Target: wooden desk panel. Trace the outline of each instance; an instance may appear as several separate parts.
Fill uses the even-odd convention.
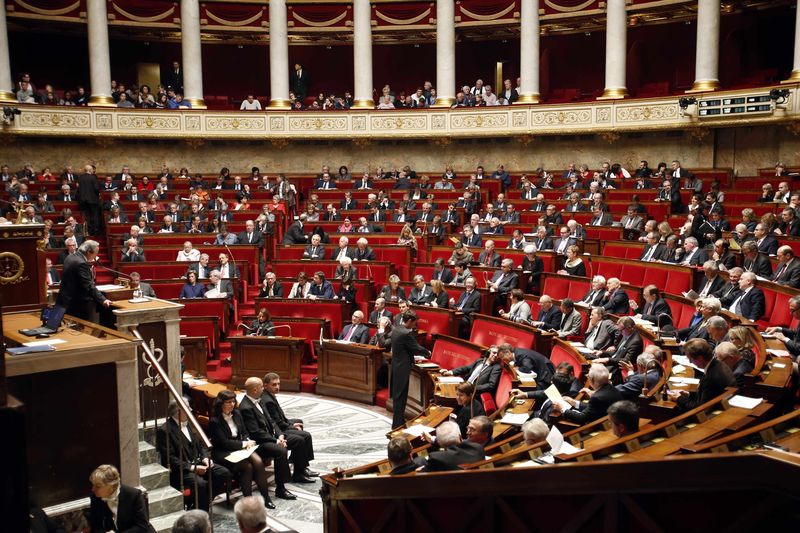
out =
[[[383,350],[374,346],[325,340],[322,344],[322,353],[319,359],[317,390],[317,394],[328,395],[373,404],[377,387],[377,370],[381,366],[383,357]]]
[[[232,383],[239,387],[243,387],[246,380],[250,377],[257,377],[262,378],[267,372],[275,372],[281,377],[281,387],[288,391],[300,391],[300,374],[305,340],[297,337],[272,337],[234,336],[229,338],[231,343]]]

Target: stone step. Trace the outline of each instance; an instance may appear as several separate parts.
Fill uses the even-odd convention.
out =
[[[144,464],[140,465],[140,484],[148,490],[148,491],[169,485],[169,471],[159,463]]]
[[[184,514],[184,510],[163,515],[155,518],[151,517],[150,522],[151,526],[155,529],[156,533],[168,533],[172,531],[172,527],[176,520]]]
[[[160,463],[160,457],[156,448],[147,441],[139,441],[139,447],[140,465],[145,465],[153,463]]]
[[[172,513],[183,511],[184,499],[183,495],[177,490],[168,485],[167,486],[150,490],[148,492],[148,496],[149,510],[151,521],[156,518]]]

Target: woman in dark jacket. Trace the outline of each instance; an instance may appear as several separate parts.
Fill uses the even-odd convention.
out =
[[[202,298],[204,295],[206,290],[204,285],[197,283],[197,272],[190,270],[187,274],[187,280],[181,291],[180,298]]]
[[[270,498],[268,488],[268,480],[263,461],[259,453],[252,453],[247,459],[234,463],[228,461],[224,458],[235,451],[257,447],[256,441],[250,440],[241,413],[236,409],[237,403],[235,392],[224,390],[218,394],[213,407],[213,415],[209,421],[209,436],[213,446],[212,459],[218,464],[227,468],[237,475],[243,496],[250,496],[252,492],[252,483],[254,478],[267,508],[274,509],[275,507]]]
[[[463,440],[467,438],[467,428],[471,418],[485,415],[485,411],[482,402],[478,399],[474,397],[475,387],[472,383],[464,382],[458,385],[457,389],[456,400],[459,406],[456,415],[456,421],[459,426]]]
[[[447,309],[448,305],[449,297],[443,283],[439,280],[432,280],[430,283],[433,295],[433,299],[424,305],[434,307]]]
[[[389,277],[388,282],[390,282],[381,289],[381,296],[388,302],[397,302],[402,300],[406,300],[406,296],[404,288],[399,285],[401,279],[396,275],[394,274]]]

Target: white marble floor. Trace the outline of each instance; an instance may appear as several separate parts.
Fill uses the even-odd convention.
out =
[[[288,417],[303,419],[306,430],[312,433],[315,455],[311,468],[321,473],[328,473],[338,466],[345,469],[376,461],[386,457],[386,433],[390,430],[391,420],[385,415],[386,411],[381,408],[307,394],[280,393],[279,400]],[[297,496],[297,500],[289,501],[272,498],[277,508],[268,514],[299,533],[322,533],[322,505],[319,493],[321,480],[314,484],[288,484],[289,490]],[[238,533],[232,509],[221,503],[214,506],[214,529],[216,533]],[[280,530],[277,524],[270,524],[275,530]]]

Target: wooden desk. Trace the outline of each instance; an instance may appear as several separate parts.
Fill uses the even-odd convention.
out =
[[[378,347],[354,343],[348,343],[330,340],[325,340],[322,344],[322,352],[319,358],[317,390],[317,394],[328,395],[373,404],[377,387],[377,372],[383,361],[383,350]]]
[[[530,414],[534,408],[535,400],[531,399],[526,399],[519,403],[512,400],[508,407],[501,413],[498,410],[493,427],[493,437],[495,440],[504,438],[506,436],[519,426],[502,423],[498,421],[507,413],[520,414],[525,413]]]
[[[238,336],[228,337],[231,343],[232,383],[239,387],[243,387],[246,380],[250,377],[257,377],[262,378],[267,372],[275,372],[281,377],[281,387],[288,391],[300,391],[300,375],[305,339],[297,337],[272,337]]]
[[[422,415],[434,401],[435,377],[438,369],[433,370],[422,368],[415,364],[412,367],[409,379],[408,396],[405,412],[406,419],[412,418]],[[393,400],[390,396],[387,400],[386,407],[387,411],[393,412]],[[389,368],[390,383],[392,367],[390,363]],[[455,405],[450,405],[450,407],[455,407]]]
[[[200,377],[205,376],[207,371],[208,349],[208,338],[197,336],[180,336],[180,344],[183,351],[183,369],[196,377]]]
[[[81,499],[86,496],[86,476],[100,463],[118,464],[125,482],[135,486],[139,483],[139,457],[137,423],[138,386],[137,375],[137,341],[124,334],[67,316],[64,322],[77,324],[82,330],[63,328],[47,340],[65,342],[54,345],[55,351],[5,357],[9,392],[25,404],[28,472],[31,493],[37,495],[36,504],[45,507]],[[4,313],[3,318],[3,334],[8,347],[38,340],[20,334],[17,330],[41,326],[39,312],[24,313]]]
[[[412,436],[403,430],[409,427],[417,425],[421,425],[436,428],[442,423],[448,420],[453,410],[452,408],[435,405],[432,405],[422,413],[399,428],[387,433],[387,438],[390,439],[401,436],[407,438],[412,444],[412,446],[425,444],[420,438]]]

